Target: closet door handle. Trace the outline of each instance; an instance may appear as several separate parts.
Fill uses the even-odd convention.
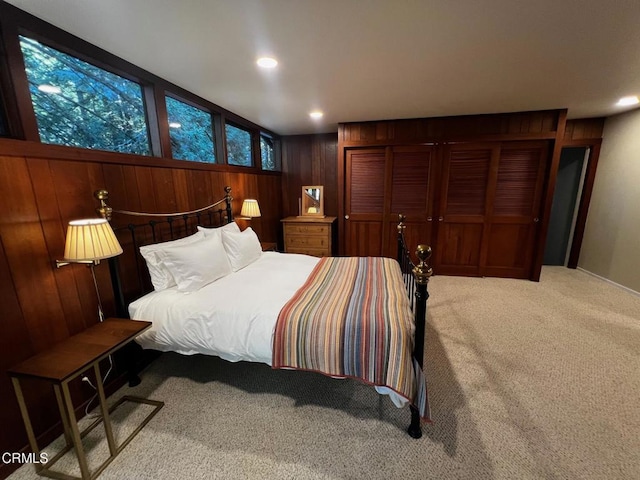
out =
[[[349,219],[349,215],[345,215],[344,217],[347,221]]]
[[[430,222],[434,219],[430,216],[428,216],[427,219],[428,222]]]
[[[443,215],[442,217],[441,215],[438,219],[439,222],[442,222],[444,219]]]
[[[539,218],[537,217],[536,217],[533,219],[534,223],[538,223],[539,222]]]

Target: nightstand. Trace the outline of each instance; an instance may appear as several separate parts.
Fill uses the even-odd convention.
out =
[[[53,386],[62,420],[66,446],[43,465],[34,463],[37,474],[54,478],[77,478],[49,469],[67,452],[75,448],[82,479],[95,479],[163,406],[163,402],[129,396],[125,396],[108,408],[106,402],[99,365],[101,361],[131,341],[139,334],[151,327],[151,322],[123,319],[109,318],[69,338],[9,369],[7,373],[11,377],[31,448],[37,459],[41,453],[32,426],[19,379],[28,378],[51,382]],[[79,430],[68,383],[90,369],[95,373],[97,393],[101,416],[83,431]],[[148,404],[155,408],[145,417],[140,426],[118,445],[114,436],[109,414],[126,401]],[[82,443],[82,437],[102,422],[108,444],[110,455],[93,473],[90,472]]]
[[[336,217],[291,216],[281,220],[283,224],[284,236],[284,244],[285,252],[290,253],[297,253],[311,255],[321,257],[333,255],[333,227]]]

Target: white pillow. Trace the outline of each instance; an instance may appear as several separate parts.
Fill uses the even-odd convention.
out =
[[[224,231],[240,233],[240,228],[234,221],[223,226],[210,228],[211,227],[205,227],[199,226],[197,227],[198,231],[203,233],[206,237],[213,235],[215,235],[221,238],[221,232]]]
[[[231,265],[232,270],[235,272],[245,267],[259,258],[262,253],[261,245],[257,236],[250,226],[242,232],[234,232],[226,230],[222,230],[222,240]]]
[[[194,243],[169,247],[162,250],[159,254],[164,265],[172,275],[179,291],[184,292],[193,292],[232,272],[231,267],[224,248],[221,239],[214,235]]]
[[[176,284],[171,274],[162,263],[158,253],[169,247],[191,244],[204,239],[206,235],[199,231],[194,234],[177,240],[153,244],[140,247],[140,252],[145,260],[151,279],[154,290],[159,291],[169,288]]]

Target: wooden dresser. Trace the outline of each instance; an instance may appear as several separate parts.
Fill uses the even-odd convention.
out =
[[[284,251],[287,253],[297,253],[311,255],[320,257],[327,256],[331,256],[333,252],[333,227],[336,217],[330,217],[292,216],[280,220],[283,224],[284,238]]]

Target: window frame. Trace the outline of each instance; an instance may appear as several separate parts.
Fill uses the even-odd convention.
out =
[[[225,162],[229,167],[235,167],[243,169],[258,168],[258,165],[256,161],[255,149],[255,132],[239,123],[225,118],[223,132],[224,130]],[[229,163],[227,134],[226,129],[227,125],[245,132],[249,134],[250,156],[251,165],[242,165]]]
[[[1,65],[0,82],[5,102],[5,123],[10,138],[43,143],[40,139],[18,36],[23,35],[95,66],[139,84],[142,88],[148,134],[150,141],[151,155],[143,158],[167,167],[174,160],[171,154],[169,129],[164,98],[165,94],[205,111],[210,111],[213,120],[216,164],[209,163],[180,160],[180,168],[184,168],[184,162],[188,162],[198,169],[204,168],[214,170],[232,170],[236,169],[262,171],[257,156],[260,132],[266,132],[279,143],[280,137],[274,133],[166,80],[67,32],[6,2],[0,2],[0,53],[4,53],[0,58]],[[226,155],[225,121],[250,133],[252,144],[251,167],[228,165]],[[118,155],[136,155],[111,152]]]
[[[29,87],[29,81],[24,62],[24,54],[20,46],[22,64],[24,68],[28,94],[36,126],[38,139],[42,144],[67,146],[75,148],[83,148],[89,150],[97,150],[108,151],[119,154],[129,154],[147,157],[154,156],[154,152],[151,125],[149,114],[147,89],[144,83],[132,76],[105,65],[101,62],[88,58],[84,55],[80,55],[68,48],[60,48],[56,42],[50,42],[46,39],[42,40],[42,36],[36,34],[32,34],[28,31],[23,29],[18,29],[18,44],[20,44],[20,37],[25,37],[28,39],[33,40],[46,47],[58,51],[65,55],[70,56],[94,67],[116,76],[120,77],[139,86],[140,88],[140,98],[142,105],[143,118],[146,129],[146,134],[148,149],[148,155],[131,152],[122,152],[113,150],[97,149],[79,146],[73,146],[55,143],[43,142],[40,136],[38,121],[33,103],[33,99]]]
[[[167,97],[204,112],[208,113],[211,119],[211,124],[213,139],[213,148],[214,162],[200,162],[193,160],[177,158],[173,156],[173,152],[169,142],[169,147],[168,156],[173,159],[192,162],[209,165],[218,165],[222,164],[219,154],[219,145],[220,141],[219,137],[216,133],[216,125],[219,121],[219,115],[207,108],[197,103],[178,95],[171,91],[164,91],[163,99],[164,107],[167,116],[165,124],[166,124],[170,142],[171,131],[169,126],[168,109],[166,103],[166,99]]]
[[[280,142],[279,138],[276,138],[263,130],[261,130],[258,137],[259,137],[258,141],[260,148],[260,167],[262,171],[269,172],[281,172],[282,169],[280,153]],[[262,145],[261,141],[263,137],[264,137],[270,140],[272,144],[274,161],[274,169],[265,169],[262,159]]]

